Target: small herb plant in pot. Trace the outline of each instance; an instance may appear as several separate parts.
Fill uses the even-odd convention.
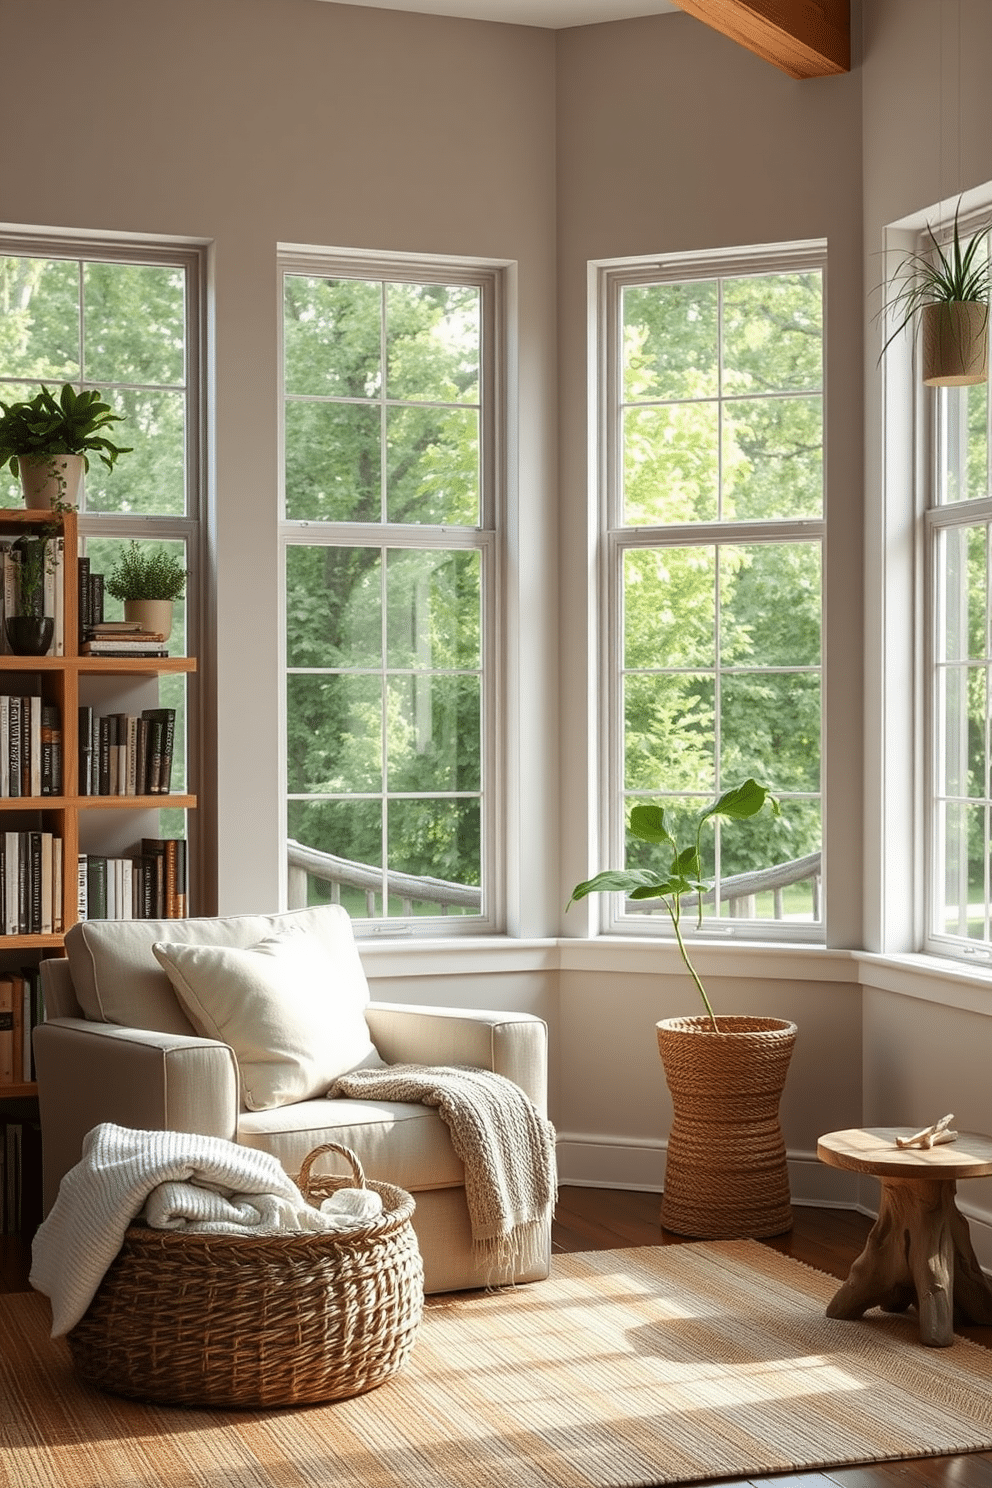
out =
[[[96,454],[110,470],[119,456],[132,450],[115,444],[104,431],[112,424],[123,421],[123,416],[114,412],[95,389],[78,393],[66,382],[57,396],[45,386],[30,400],[8,404],[0,401],[0,466],[7,465],[12,473],[20,476],[26,506],[35,509],[64,509],[74,503],[83,470],[89,470],[89,454]]]
[[[923,382],[929,386],[960,386],[986,382],[988,374],[989,309],[992,272],[989,256],[989,223],[962,242],[959,223],[960,201],[954,217],[951,242],[943,246],[929,224],[926,229],[930,244],[925,251],[913,251],[904,255],[893,276],[882,312],[895,324],[885,342],[879,359],[903,330],[919,319],[922,332]]]
[[[146,631],[168,638],[171,631],[173,602],[184,595],[187,572],[181,557],[163,548],[131,541],[120,553],[104,585],[106,592],[124,603],[125,619],[138,621]]]
[[[661,1215],[662,1227],[679,1234],[707,1239],[770,1236],[791,1229],[792,1215],[786,1152],[777,1114],[797,1031],[795,1024],[782,1019],[744,1016],[717,1017],[685,943],[682,928],[683,898],[697,896],[701,919],[703,895],[713,887],[702,878],[701,836],[706,822],[721,817],[733,822],[755,817],[767,804],[776,816],[781,808],[769,789],[751,778],[717,798],[696,820],[694,841],[682,848],[666,823],[664,807],[646,803],[633,807],[630,820],[631,835],[664,851],[664,867],[608,870],[576,886],[568,905],[597,892],[622,892],[634,900],[660,899],[671,919],[680,956],[703,1002],[705,1015],[663,1020],[657,1024],[658,1045],[673,1104]]]

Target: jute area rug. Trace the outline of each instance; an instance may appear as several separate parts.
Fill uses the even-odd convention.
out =
[[[831,1321],[823,1312],[838,1283],[754,1241],[736,1241],[556,1256],[552,1280],[519,1289],[430,1300],[421,1334],[405,1369],[380,1388],[350,1400],[306,1408],[246,1413],[146,1406],[101,1393],[76,1381],[64,1342],[49,1340],[47,1302],[32,1293],[0,1298],[0,1481],[4,1488],[220,1488],[316,1488],[609,1488],[760,1474],[992,1448],[992,1352],[961,1338],[939,1351],[918,1344],[915,1317],[872,1314],[861,1322]]]

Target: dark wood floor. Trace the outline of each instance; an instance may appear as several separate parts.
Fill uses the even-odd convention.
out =
[[[559,1253],[630,1246],[685,1243],[677,1237],[661,1231],[659,1223],[660,1197],[656,1194],[562,1186],[553,1231],[553,1246]],[[992,1452],[928,1458],[750,1480],[774,1488],[992,1488]],[[871,1221],[850,1211],[796,1207],[794,1228],[789,1234],[762,1242],[842,1280],[863,1246]],[[0,1236],[0,1293],[28,1290],[30,1247],[20,1236]],[[961,1332],[981,1344],[992,1348],[992,1327],[962,1327]],[[724,1482],[720,1488],[736,1488]]]

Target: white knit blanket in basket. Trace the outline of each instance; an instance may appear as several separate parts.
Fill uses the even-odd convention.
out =
[[[317,1209],[311,1206],[274,1156],[219,1138],[186,1133],[131,1130],[107,1122],[94,1128],[84,1140],[81,1161],[63,1178],[55,1204],[36,1234],[33,1244],[30,1283],[51,1299],[53,1318],[52,1337],[66,1333],[82,1318],[123,1241],[128,1225],[140,1215],[157,1228],[239,1236],[350,1231],[368,1226],[382,1211],[381,1197],[371,1189],[340,1189]]]
[[[514,1082],[492,1071],[471,1067],[404,1064],[356,1070],[339,1078],[328,1092],[330,1096],[416,1102],[434,1107],[448,1126],[453,1148],[464,1164],[466,1194],[475,1251],[484,1267],[505,1269],[538,1263],[545,1253],[547,1228],[556,1196],[557,1182],[554,1126],[538,1113],[528,1095]]]

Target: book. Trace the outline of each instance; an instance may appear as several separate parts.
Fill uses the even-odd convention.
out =
[[[78,792],[81,796],[94,794],[93,783],[93,706],[82,704],[78,709]]]
[[[53,834],[52,843],[52,860],[53,934],[64,934],[65,925],[63,905],[64,901],[64,859],[62,838]]]
[[[58,706],[54,703],[42,702],[40,714],[40,753],[41,795],[62,795],[62,745],[61,722]]]
[[[27,752],[28,762],[28,778],[29,788],[27,794],[33,797],[39,797],[42,793],[41,768],[42,726],[42,700],[40,695],[32,695],[29,700]]]
[[[144,709],[142,716],[148,720],[152,730],[153,742],[151,748],[152,763],[148,784],[149,793],[168,793],[170,789],[174,743],[176,709],[172,708]]]
[[[52,614],[54,619],[53,641],[50,654],[60,657],[65,656],[65,548],[64,537],[60,535],[53,538],[54,552],[53,562],[54,578],[54,598]]]
[[[98,573],[91,570],[90,575],[90,593],[89,602],[90,624],[94,625],[102,622],[104,618],[104,577],[102,573]]]
[[[108,859],[101,855],[88,854],[86,858],[86,877],[87,917],[91,919],[106,919],[108,898],[107,882],[108,876]]]
[[[9,797],[20,797],[22,793],[21,756],[21,697],[12,694],[9,699],[9,710],[7,743],[9,778]]]
[[[3,911],[4,935],[16,935],[18,931],[18,897],[19,853],[18,832],[11,830],[3,832],[4,874],[4,883],[5,889]]]
[[[14,994],[13,983],[9,976],[4,976],[0,981],[0,1086],[14,1083]]]
[[[91,592],[90,575],[90,559],[86,556],[80,556],[77,561],[78,607],[78,642],[80,646],[84,643],[91,619],[90,608],[90,596]]]
[[[80,853],[77,858],[77,921],[84,921],[89,917],[88,910],[88,855]]]
[[[170,655],[165,646],[147,646],[143,643],[132,645],[109,642],[105,643],[85,643],[81,648],[81,655],[103,658],[131,659],[150,658],[165,659]]]
[[[39,834],[41,839],[40,848],[41,853],[40,872],[40,934],[52,934],[54,930],[54,836],[50,831]]]
[[[24,1015],[25,984],[23,975],[16,970],[8,974],[11,985],[12,1023],[13,1046],[12,1051],[13,1082],[20,1082],[25,1079],[23,1054],[25,1033]],[[30,1038],[30,1022],[27,1029]]]

